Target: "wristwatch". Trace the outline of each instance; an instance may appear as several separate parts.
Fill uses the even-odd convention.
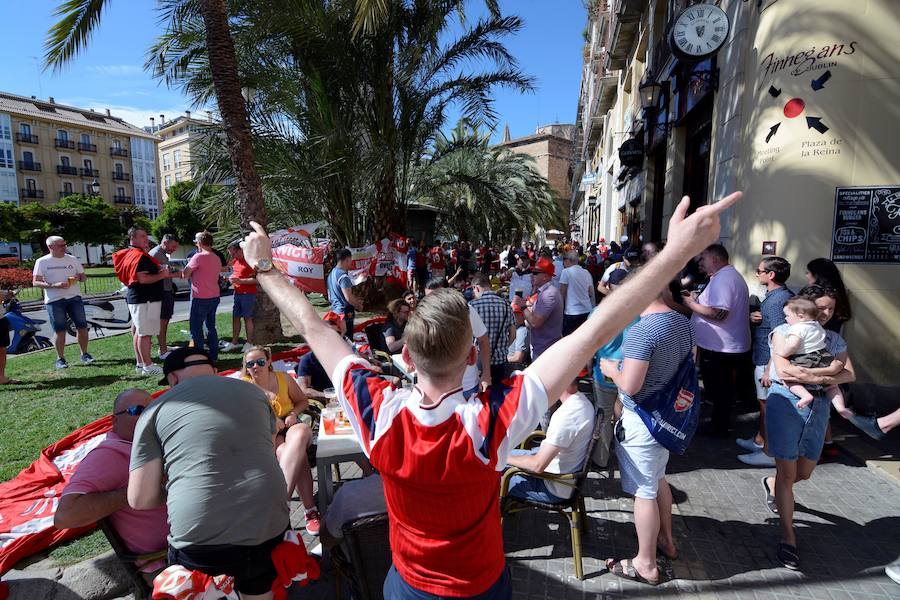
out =
[[[256,271],[259,273],[263,273],[273,270],[273,264],[271,259],[264,258],[257,261]]]

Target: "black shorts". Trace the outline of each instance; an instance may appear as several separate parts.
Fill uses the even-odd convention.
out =
[[[172,291],[163,291],[162,302],[160,312],[160,320],[170,320],[174,313],[175,297],[175,293],[173,289]]]
[[[0,318],[0,347],[5,349],[10,343],[10,329],[8,319],[5,317]]]
[[[236,590],[242,594],[258,595],[270,592],[277,575],[271,555],[272,551],[284,538],[283,533],[267,541],[255,546],[219,545],[193,545],[181,549],[169,548],[168,555],[168,564],[176,564],[213,576],[225,574],[233,576]]]

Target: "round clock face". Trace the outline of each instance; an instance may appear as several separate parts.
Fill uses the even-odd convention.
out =
[[[674,52],[684,58],[695,60],[706,58],[719,50],[727,38],[730,26],[728,18],[725,12],[717,6],[705,4],[698,4],[687,8],[677,16],[671,31],[671,44]]]

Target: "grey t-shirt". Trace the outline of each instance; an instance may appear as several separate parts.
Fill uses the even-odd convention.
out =
[[[150,249],[149,254],[154,258],[162,265],[169,265],[169,258],[165,251],[160,244]],[[164,292],[171,292],[173,289],[173,284],[170,278],[166,278],[161,280],[163,284],[163,288]]]
[[[139,420],[135,431],[130,468],[135,469],[157,458],[162,458],[165,477],[170,530],[168,541],[173,548],[210,544],[257,545],[282,533],[289,525],[287,485],[275,455],[272,438],[276,427],[275,418],[265,394],[253,384],[230,378],[211,375],[193,378],[170,389],[148,406]]]

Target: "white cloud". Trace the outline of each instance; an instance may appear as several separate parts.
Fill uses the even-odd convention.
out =
[[[122,76],[135,75],[143,73],[143,68],[138,65],[129,65],[98,65],[88,66],[87,68],[90,72],[105,76]]]
[[[92,109],[97,113],[105,115],[106,109],[111,111],[112,116],[120,118],[133,125],[141,127],[149,126],[151,117],[156,120],[156,126],[160,123],[160,114],[164,114],[167,121],[183,114],[185,109],[184,105],[166,107],[161,109],[157,108],[148,109],[130,105],[109,103],[102,103],[92,99],[82,97],[78,98],[59,98],[61,104],[77,107],[83,109]],[[206,112],[196,111],[196,116],[204,118]]]

